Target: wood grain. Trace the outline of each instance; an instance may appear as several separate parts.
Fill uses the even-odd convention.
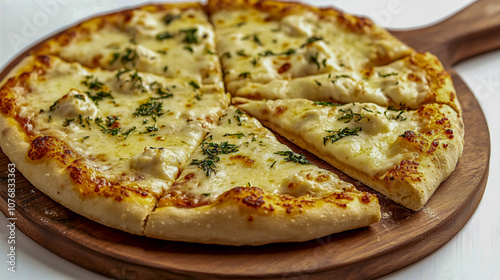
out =
[[[383,215],[381,222],[366,228],[349,231],[302,243],[273,244],[259,247],[232,247],[163,241],[132,235],[97,224],[72,212],[53,201],[33,187],[20,173],[16,172],[16,207],[17,227],[37,242],[53,252],[83,267],[114,278],[125,279],[185,279],[189,278],[218,279],[242,279],[255,278],[278,279],[363,279],[381,276],[421,259],[436,250],[450,239],[463,227],[475,210],[485,189],[489,167],[490,141],[486,120],[474,96],[450,65],[457,61],[500,46],[500,36],[495,32],[500,30],[500,15],[487,14],[499,5],[493,0],[481,0],[464,11],[436,26],[416,31],[394,33],[400,38],[419,51],[430,51],[438,55],[451,74],[462,106],[465,125],[465,144],[464,153],[455,171],[439,188],[422,211],[413,212],[380,196]],[[0,152],[0,210],[7,216],[7,158]],[[368,190],[365,186],[342,174],[309,153],[280,138],[296,151],[304,153],[322,167],[333,171],[363,190]],[[13,61],[0,75],[1,79],[26,53]],[[486,43],[482,44],[471,42],[471,37]]]

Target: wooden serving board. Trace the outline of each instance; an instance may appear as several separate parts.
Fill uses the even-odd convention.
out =
[[[32,186],[20,173],[16,173],[16,207],[17,227],[41,245],[64,258],[86,268],[113,278],[126,279],[182,279],[191,278],[216,279],[246,279],[251,278],[280,279],[362,279],[382,276],[414,262],[435,251],[453,237],[467,222],[479,203],[485,189],[489,169],[490,141],[486,120],[474,96],[451,66],[460,60],[500,47],[500,3],[496,0],[481,0],[457,15],[433,27],[415,31],[393,33],[418,51],[429,51],[437,55],[451,74],[462,106],[465,125],[465,146],[464,153],[452,175],[440,186],[423,210],[415,213],[380,196],[383,217],[380,222],[372,226],[329,236],[308,242],[276,244],[257,247],[232,247],[163,241],[133,235],[100,225],[76,214],[58,204]],[[0,152],[0,209],[7,216],[7,167],[9,160]],[[302,152],[320,166],[333,171],[363,190],[369,189],[337,171],[327,164],[283,139],[279,139],[298,152]],[[28,53],[24,53],[13,61],[0,75],[0,80],[23,57]]]

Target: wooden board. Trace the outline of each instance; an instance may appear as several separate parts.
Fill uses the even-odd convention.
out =
[[[183,279],[196,277],[206,279],[242,279],[255,278],[278,279],[334,279],[358,279],[373,278],[389,273],[423,258],[443,245],[463,227],[475,210],[485,189],[488,174],[490,150],[490,139],[485,118],[474,96],[453,69],[452,64],[462,59],[496,48],[500,46],[500,4],[495,0],[481,0],[456,16],[436,26],[416,31],[394,33],[400,38],[419,51],[430,51],[437,55],[451,74],[462,106],[465,125],[465,149],[454,173],[442,184],[422,211],[414,212],[381,197],[383,217],[380,223],[364,228],[333,235],[303,243],[274,244],[257,247],[232,247],[163,241],[133,235],[103,226],[80,216],[59,205],[32,186],[20,173],[16,172],[16,206],[17,228],[51,251],[81,266],[110,277],[124,279]],[[0,152],[0,209],[7,216],[7,167],[9,160]],[[322,167],[334,171],[363,190],[368,189],[332,168],[317,158],[316,163]],[[0,75],[1,79],[26,53],[13,61]],[[292,144],[290,145],[296,151],[303,151]],[[315,157],[304,152],[310,160]]]

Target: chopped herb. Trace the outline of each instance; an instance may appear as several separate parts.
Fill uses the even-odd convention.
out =
[[[153,126],[146,127],[146,130],[143,132],[138,133],[140,134],[144,134],[154,132],[159,130],[159,129],[156,125],[155,123]]]
[[[130,135],[132,132],[136,130],[136,129],[135,125],[133,128],[131,128],[125,132],[123,132],[120,136],[120,137],[122,140],[126,140]]]
[[[201,195],[205,196],[209,196],[212,194],[210,193],[203,193]]]
[[[354,120],[356,122],[360,121],[363,118],[365,118],[364,114],[356,113],[353,112],[352,109],[342,110],[344,109],[339,109],[339,111],[344,113],[345,114],[337,119],[340,120],[345,120],[344,123],[348,123],[352,120]]]
[[[165,50],[157,50],[157,54],[158,53],[165,55],[167,54],[167,51]]]
[[[59,100],[57,100],[53,103],[54,104],[49,107],[49,111],[54,111],[57,107]]]
[[[336,75],[336,79],[341,78],[350,78],[350,76],[348,75]]]
[[[276,161],[274,161],[270,167],[271,168],[273,168],[276,163]]]
[[[300,49],[301,48],[305,48],[304,47],[309,45],[317,41],[323,40],[323,38],[321,37],[317,37],[313,36],[313,37],[308,38],[305,44],[301,45]]]
[[[209,47],[205,47],[205,52],[208,54],[212,55],[216,55],[216,53],[208,48]]]
[[[312,63],[316,64],[318,70],[319,70],[321,66],[318,60],[318,57],[319,53],[314,54],[316,55],[311,56],[309,62]]]
[[[85,92],[90,99],[98,106],[98,102],[103,100],[104,98],[108,98],[113,99],[112,94],[111,96],[111,91],[105,91],[104,89],[104,85],[102,82],[98,81],[98,79],[93,77],[93,75],[88,75],[84,81],[82,81],[82,84],[86,85],[89,89],[89,91]]]
[[[247,57],[250,55],[247,55],[243,49],[239,49],[241,50],[236,51],[236,54],[240,56]]]
[[[113,126],[116,122],[118,119],[119,121],[119,117],[112,115],[110,115],[106,117],[106,126],[109,127]]]
[[[407,112],[403,109],[401,110],[397,110],[395,107],[391,106],[387,108],[387,109],[384,113],[384,114],[388,120],[396,120],[405,121],[407,118],[403,116],[403,113]],[[397,117],[392,116],[388,116],[387,113],[389,111],[397,112],[399,113],[395,116]]]
[[[137,71],[136,71],[128,76],[131,78],[130,82],[132,82],[132,88],[136,88],[141,90],[143,92],[147,91],[143,84],[143,81],[141,76],[139,76]]]
[[[78,94],[74,95],[75,98],[85,101],[85,96],[81,94]]]
[[[236,124],[239,126],[241,126],[242,122],[241,121],[241,117],[243,114],[244,113],[240,110],[238,109],[237,108],[235,112],[237,113],[234,116],[236,119],[238,123]]]
[[[153,100],[150,100],[140,105],[133,114],[135,117],[142,116],[152,116],[155,121],[156,121],[156,117],[162,115],[166,112],[163,111],[162,104],[164,103]]]
[[[84,136],[81,141],[82,142],[83,142],[91,136]]]
[[[245,134],[240,132],[241,133],[232,133],[234,134],[227,133],[223,135],[224,137],[227,136],[234,136],[238,138],[238,139],[242,139],[240,138],[245,137]]]
[[[326,62],[328,60],[324,59],[323,58],[322,63],[323,67],[326,68],[327,67]]]
[[[246,22],[238,22],[240,23],[236,24],[236,27],[240,27],[246,24]]]
[[[112,64],[120,58],[120,63],[121,61],[122,65],[126,65],[129,62],[133,62],[133,65],[135,65],[134,61],[139,57],[138,53],[134,50],[129,48],[125,48],[125,53],[120,55],[120,53],[113,53],[113,58],[110,62],[110,64]],[[121,55],[121,59],[120,57]]]
[[[228,144],[228,142],[222,142],[219,144],[213,142],[209,143],[202,141],[202,147],[203,155],[208,155],[204,160],[194,159],[189,165],[198,165],[202,170],[206,172],[206,176],[209,177],[211,173],[215,173],[217,168],[216,163],[220,161],[220,159],[218,155],[223,154],[227,154],[237,152],[239,149],[239,147],[233,144]]]
[[[195,89],[200,89],[200,87],[198,83],[197,83],[193,80],[191,80],[188,84],[194,88]]]
[[[328,140],[329,140],[333,141],[330,143],[333,143],[345,137],[350,136],[356,136],[360,134],[357,134],[361,131],[361,127],[357,127],[353,129],[348,129],[350,128],[346,127],[335,131],[331,130],[327,130],[325,131],[329,133],[332,134],[324,137],[323,138],[324,142],[324,146]]]
[[[263,45],[259,38],[257,34],[253,34],[252,39],[253,37],[253,41],[257,44],[261,46],[263,46]]]
[[[229,60],[231,57],[231,56],[230,52],[226,52],[222,54],[221,57],[227,57]]]
[[[163,72],[167,72],[168,68],[168,66],[166,66],[163,68]]]
[[[116,75],[117,80],[119,80],[121,75],[125,73],[127,73],[131,71],[131,69],[125,67],[120,69],[119,69]]]
[[[109,64],[112,65],[120,56],[120,54],[116,52],[114,53],[112,53],[112,58]]]
[[[281,55],[289,56],[296,53],[296,50],[291,48],[286,51],[281,53],[275,53],[269,50],[267,50],[263,53],[260,53],[257,55],[262,56],[283,56]]]
[[[379,76],[383,78],[384,78],[391,76],[395,76],[399,74],[397,73],[391,72],[393,73],[384,74],[378,73]]]
[[[167,14],[163,19],[163,20],[166,25],[169,25],[172,21],[180,19],[182,15],[180,14],[175,14],[177,15],[171,14]]]
[[[250,72],[242,72],[244,73],[241,73],[240,72],[239,77],[246,78],[250,77],[251,73],[250,75]]]
[[[111,127],[113,128],[106,127],[103,123],[103,122],[102,118],[98,117],[95,119],[95,123],[100,127],[101,127],[101,131],[106,134],[110,134],[114,136],[118,135],[118,134],[121,129],[119,126]]]
[[[254,58],[250,61],[253,66],[257,66],[256,65],[258,62],[259,61],[255,58]]]
[[[334,102],[318,101],[314,101],[315,105],[328,106],[342,106],[346,104],[332,103]]]
[[[179,31],[185,33],[185,37],[183,41],[184,43],[191,44],[195,44],[200,43],[196,34],[197,30],[197,28],[191,28],[189,29],[184,29]]]
[[[322,85],[319,81],[315,80],[314,81],[318,86],[322,86]]]
[[[76,120],[73,118],[69,119],[65,119],[65,121],[63,123],[63,127],[66,127],[70,125],[71,123],[72,122]]]
[[[189,46],[185,46],[184,49],[188,50],[189,52],[194,53],[193,49],[191,49],[193,48]]]
[[[197,100],[201,100],[201,98],[199,94],[196,94],[195,97]]]
[[[176,36],[168,31],[166,31],[158,34],[157,33],[156,39],[158,40],[162,40],[169,39],[174,37]]]
[[[368,112],[373,113],[374,113],[374,111],[363,107],[362,109]]]
[[[152,100],[164,99],[173,97],[173,95],[168,88],[165,89],[161,84],[156,81],[152,83],[151,82],[150,87],[151,89],[157,91],[155,92],[161,96],[158,98],[149,98]]]
[[[274,153],[282,156],[285,156],[284,160],[287,161],[289,161],[301,164],[310,164],[310,163],[305,156],[301,154],[295,153],[292,151],[281,151]]]

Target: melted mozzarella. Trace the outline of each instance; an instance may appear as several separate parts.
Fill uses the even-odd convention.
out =
[[[419,131],[420,127],[425,127],[425,122],[416,111],[395,111],[370,103],[353,103],[337,106],[318,105],[314,102],[303,99],[290,99],[286,100],[266,101],[252,101],[239,107],[256,117],[271,123],[281,130],[287,132],[294,137],[300,137],[302,141],[312,146],[322,155],[335,160],[373,177],[381,176],[401,162],[402,159],[414,157],[411,151],[397,145],[397,139],[406,131]],[[359,128],[359,130],[338,139],[325,137],[336,134],[343,129],[352,131]],[[278,115],[274,114],[267,115],[262,112],[275,112],[279,109],[284,112]]]
[[[351,185],[342,181],[334,174],[310,164],[302,164],[286,160],[287,156],[276,154],[280,152],[292,152],[288,147],[280,143],[270,131],[265,128],[255,119],[249,117],[245,114],[231,107],[226,110],[217,127],[211,130],[210,134],[204,140],[205,144],[195,150],[188,164],[179,177],[180,183],[175,184],[181,191],[189,196],[207,200],[213,200],[226,191],[236,187],[258,187],[269,193],[284,193],[299,196],[307,194],[314,196],[319,196]],[[230,145],[235,145],[238,149],[227,154],[221,153],[217,155],[219,160],[214,162],[215,166],[207,176],[207,171],[197,162],[209,159],[207,155],[203,150],[211,143],[221,145],[226,142]],[[321,175],[322,180],[316,179]],[[192,177],[188,180],[184,179]]]
[[[33,120],[38,134],[55,136],[68,143],[84,157],[95,159],[95,164],[104,169],[112,176],[138,176],[151,181],[151,187],[156,192],[161,192],[157,187],[168,185],[175,179],[193,151],[208,131],[216,122],[229,102],[229,96],[213,86],[201,86],[197,89],[187,82],[172,80],[157,76],[133,71],[124,72],[119,75],[119,71],[90,70],[82,67],[75,63],[66,63],[53,57],[51,68],[40,79],[33,75],[30,81],[31,93],[24,96],[23,109],[20,114]],[[145,106],[144,115],[138,114],[141,104],[151,104],[155,102],[161,106],[156,115],[147,113],[152,107]],[[100,92],[109,92],[110,96],[96,99]],[[164,185],[152,182],[158,179],[164,180]],[[100,89],[92,90],[92,86],[100,85]],[[162,94],[158,93],[158,88],[162,88]]]
[[[287,83],[291,80],[306,77],[330,73],[334,75],[351,71],[357,71],[368,66],[377,65],[382,60],[394,61],[408,54],[411,50],[400,42],[388,36],[384,38],[374,38],[367,35],[348,30],[338,23],[328,19],[323,19],[311,12],[305,12],[299,15],[294,14],[285,16],[280,19],[269,20],[271,16],[265,12],[254,9],[246,10],[224,10],[216,12],[212,16],[218,39],[218,51],[221,58],[226,75],[227,87],[231,93],[241,96],[248,96],[249,93],[265,91],[264,98],[268,98],[268,92],[272,96],[275,89],[287,93],[293,92],[291,85],[289,90],[275,84],[282,82]]]
[[[215,49],[214,31],[209,22],[207,17],[201,9],[191,9],[181,12],[178,8],[173,10],[152,12],[143,10],[134,10],[131,19],[125,23],[110,23],[89,33],[82,33],[68,45],[59,46],[57,52],[64,60],[75,61],[91,67],[98,66],[105,69],[114,70],[124,67],[132,68],[140,71],[188,81],[192,80],[200,84],[215,85],[222,87],[222,80],[218,57],[214,55]],[[167,14],[171,14],[180,16],[168,24],[163,20]],[[186,39],[190,30],[195,30],[192,34],[196,39],[187,43]]]

